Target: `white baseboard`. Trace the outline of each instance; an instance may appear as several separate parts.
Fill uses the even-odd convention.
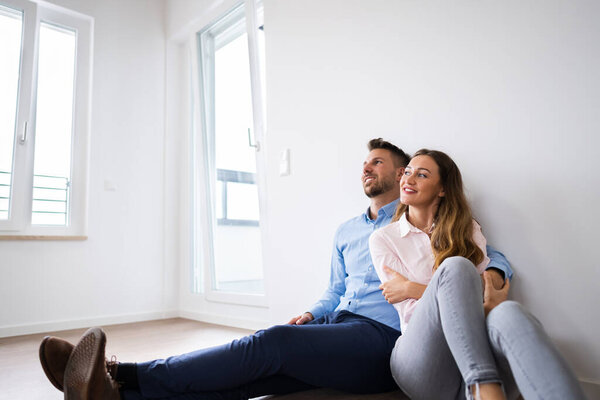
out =
[[[162,311],[134,314],[130,314],[116,315],[92,318],[72,320],[53,321],[35,324],[19,325],[0,327],[0,338],[13,336],[33,334],[66,330],[84,328],[95,326],[102,326],[118,324],[179,317],[179,313],[176,310]]]
[[[270,325],[267,321],[230,317],[216,314],[202,313],[180,309],[179,314],[180,317],[213,324],[222,325],[256,331],[257,330],[269,327]]]
[[[584,392],[587,398],[591,400],[594,399],[600,399],[600,381],[596,380],[583,378],[579,378],[579,381]]]

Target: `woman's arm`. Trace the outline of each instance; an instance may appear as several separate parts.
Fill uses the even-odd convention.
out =
[[[490,260],[487,254],[487,250],[486,248],[487,242],[482,232],[480,225],[473,219],[473,242],[479,247],[483,254],[483,259],[476,267],[481,275],[486,269],[490,262]]]
[[[383,269],[391,278],[379,286],[387,302],[391,304],[400,302],[409,298],[419,299],[423,294],[427,286],[409,280],[399,273],[384,265]]]
[[[382,228],[371,235],[369,242],[370,250],[373,264],[379,278],[382,283],[379,287],[382,291],[385,298],[390,304],[394,304],[410,298],[419,299],[425,289],[426,285],[422,285],[409,280],[398,271],[403,271],[401,262],[390,240],[385,234],[387,228]]]

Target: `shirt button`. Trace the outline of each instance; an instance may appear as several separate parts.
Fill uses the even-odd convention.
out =
[[[369,285],[366,283],[364,283],[364,287],[367,287]]]

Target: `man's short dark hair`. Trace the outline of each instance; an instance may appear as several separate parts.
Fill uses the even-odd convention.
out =
[[[371,139],[368,143],[368,150],[371,151],[375,149],[383,149],[387,150],[391,152],[395,167],[406,167],[410,160],[410,156],[404,152],[404,151],[393,144],[380,138]]]

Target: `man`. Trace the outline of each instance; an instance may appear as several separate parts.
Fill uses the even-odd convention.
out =
[[[365,194],[370,198],[370,206],[365,213],[342,224],[336,233],[329,286],[323,297],[305,313],[290,320],[288,324],[272,327],[228,344],[160,360],[136,364],[120,363],[107,365],[104,356],[105,335],[98,327],[88,330],[76,347],[57,338],[46,338],[40,348],[41,361],[46,373],[55,386],[64,381],[65,399],[145,399],[149,398],[182,399],[236,399],[322,387],[327,387],[357,393],[370,393],[390,391],[397,388],[390,374],[389,360],[392,348],[400,334],[399,318],[393,306],[386,301],[382,293],[395,294],[394,279],[382,286],[372,265],[368,244],[369,234],[391,221],[398,202],[400,177],[410,158],[401,150],[383,139],[372,139],[368,145],[369,153],[363,165],[362,183]],[[488,250],[498,286],[502,286],[504,276],[511,273],[509,265],[501,254]]]

